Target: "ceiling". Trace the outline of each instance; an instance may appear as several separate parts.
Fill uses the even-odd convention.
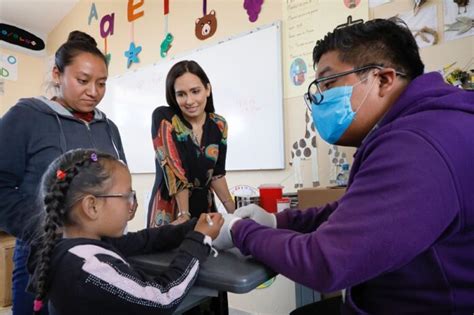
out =
[[[58,24],[73,8],[80,0],[0,0],[0,22],[13,25],[22,28],[46,41],[48,35]]]

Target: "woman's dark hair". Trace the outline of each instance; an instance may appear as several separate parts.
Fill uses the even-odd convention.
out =
[[[172,67],[168,73],[166,80],[166,98],[168,105],[174,109],[178,113],[182,113],[177,102],[176,98],[174,85],[177,78],[189,72],[199,77],[201,81],[206,89],[210,83],[209,79],[204,71],[198,63],[192,60],[186,60],[177,63]],[[207,99],[205,110],[205,112],[210,113],[215,112],[213,101],[212,88],[211,92]]]
[[[94,38],[87,34],[83,32],[75,30],[71,32],[68,37],[67,41],[59,47],[55,54],[55,65],[61,74],[63,73],[65,68],[72,63],[75,57],[81,53],[89,53],[99,57],[103,60],[106,66],[108,65],[105,55],[97,48],[97,44]]]
[[[35,273],[37,277],[36,283],[35,314],[39,313],[42,303],[48,293],[48,280],[50,265],[50,258],[56,243],[62,236],[62,227],[75,223],[70,213],[74,204],[88,194],[102,194],[112,183],[110,182],[115,163],[119,163],[117,159],[111,155],[90,150],[76,149],[67,152],[54,160],[43,175],[41,183],[41,192],[45,211],[42,214],[42,223],[38,242],[36,244],[39,249],[37,256],[37,261]]]
[[[316,45],[313,51],[313,61],[316,66],[322,55],[328,52],[335,51],[339,52],[339,59],[343,62],[359,67],[371,64],[378,64],[387,67],[392,67],[398,71],[406,74],[408,79],[411,80],[424,73],[424,65],[421,60],[418,47],[415,39],[403,20],[395,17],[388,19],[376,19],[361,23],[354,24],[346,27],[336,29],[332,32],[328,33],[322,40],[317,41]]]

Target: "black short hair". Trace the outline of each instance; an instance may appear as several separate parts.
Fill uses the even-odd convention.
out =
[[[342,62],[354,65],[354,67],[359,67],[370,64],[381,64],[386,67],[391,67],[407,75],[407,79],[411,80],[424,73],[424,65],[420,58],[419,51],[416,41],[411,32],[406,25],[401,19],[395,17],[388,19],[376,19],[361,23],[354,24],[343,28],[338,28],[333,31],[328,33],[322,40],[318,40],[313,51],[313,61],[316,66],[323,54],[333,51],[337,51]]]

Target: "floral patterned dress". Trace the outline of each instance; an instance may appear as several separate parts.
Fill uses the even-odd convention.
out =
[[[200,145],[192,133],[192,127],[183,117],[168,106],[162,106],[154,110],[152,117],[152,135],[155,152],[156,176],[148,211],[147,222],[148,227],[154,227],[169,223],[176,219],[178,209],[174,196],[179,192],[185,189],[189,189],[189,211],[192,217],[196,217],[203,213],[216,211],[213,194],[210,186],[212,179],[221,177],[225,175],[225,164],[227,145],[227,124],[224,118],[214,113],[207,113]]]

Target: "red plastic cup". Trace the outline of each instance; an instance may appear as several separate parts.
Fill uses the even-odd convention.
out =
[[[260,202],[260,206],[268,212],[273,213],[277,213],[277,199],[283,198],[282,197],[283,186],[276,184],[266,184],[259,186]]]

